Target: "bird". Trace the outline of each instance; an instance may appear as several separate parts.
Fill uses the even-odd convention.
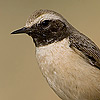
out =
[[[52,10],[42,9],[33,12],[29,17],[26,22],[25,26],[12,32],[11,34],[17,34],[24,33],[32,37],[32,39],[35,45],[36,58],[40,69],[47,82],[49,85],[58,96],[63,100],[100,100],[100,50],[98,46],[89,38],[87,36],[80,32],[74,27],[60,14]]]

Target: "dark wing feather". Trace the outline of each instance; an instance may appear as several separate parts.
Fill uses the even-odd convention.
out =
[[[81,33],[78,32],[70,34],[69,39],[71,48],[72,47],[74,47],[80,51],[82,51],[82,52],[86,57],[87,58],[89,63],[94,66],[95,66],[100,69],[100,50],[94,42],[92,41],[87,37]]]

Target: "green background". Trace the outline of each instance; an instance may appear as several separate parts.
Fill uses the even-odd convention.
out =
[[[22,35],[11,35],[10,33],[15,30],[24,26],[26,21],[26,20],[31,13],[37,9],[51,9],[60,13],[75,27],[81,32],[88,36],[89,37],[100,47],[100,0],[0,0],[0,100],[60,100],[48,85],[42,75],[39,69],[35,56],[35,47],[33,42],[32,41],[31,37],[28,36],[24,34]]]

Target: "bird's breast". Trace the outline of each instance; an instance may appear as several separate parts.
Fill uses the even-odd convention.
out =
[[[38,63],[42,73],[53,90],[64,100],[91,100],[89,99],[81,99],[82,97],[83,96],[89,92],[85,90],[89,88],[93,85],[91,85],[91,81],[95,80],[94,79],[94,77],[91,77],[90,77],[95,70],[91,66],[91,65],[86,62],[80,55],[71,48],[69,46],[69,39],[63,39],[63,40],[56,43],[54,43],[41,47],[36,47],[36,55]],[[80,95],[82,91],[87,93],[86,93],[80,97]],[[97,77],[98,78],[97,72],[95,77]],[[86,95],[87,97],[85,98],[89,98],[88,95]],[[82,89],[84,90],[81,91],[81,89]],[[91,78],[91,80],[89,79]],[[88,87],[89,85],[90,87]],[[90,93],[89,95],[91,95]],[[99,75],[100,77],[100,74]],[[100,81],[99,82],[100,84]]]

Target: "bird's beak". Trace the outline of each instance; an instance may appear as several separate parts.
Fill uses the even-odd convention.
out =
[[[29,31],[28,28],[24,27],[22,28],[12,32],[11,34],[15,34],[26,33]]]

